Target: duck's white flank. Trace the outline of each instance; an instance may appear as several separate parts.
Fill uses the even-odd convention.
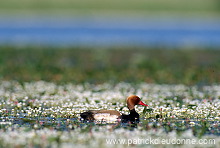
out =
[[[112,115],[109,113],[98,113],[94,115],[95,123],[98,124],[113,123],[119,122],[117,121],[119,120],[118,117],[120,116],[116,115]]]

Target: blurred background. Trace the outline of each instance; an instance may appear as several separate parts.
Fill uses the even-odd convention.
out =
[[[60,82],[69,82],[82,83],[86,82],[95,83],[126,81],[127,82],[172,83],[196,84],[198,85],[218,83],[220,82],[220,9],[220,0],[187,0],[183,1],[169,0],[150,0],[146,1],[120,0],[40,0],[35,1],[25,0],[0,0],[0,79],[5,80],[31,81],[42,80]]]

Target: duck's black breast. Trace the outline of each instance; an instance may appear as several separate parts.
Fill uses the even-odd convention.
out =
[[[130,122],[133,123],[138,123],[139,121],[139,114],[133,109],[134,110],[130,110],[130,114],[128,115],[123,115],[125,114],[121,115],[121,121],[124,123]]]

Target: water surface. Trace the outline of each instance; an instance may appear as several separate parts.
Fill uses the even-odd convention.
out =
[[[176,19],[166,18],[162,19],[148,18],[110,18],[112,19],[93,17],[86,18],[86,17],[79,18],[73,17],[74,18],[36,17],[31,18],[19,17],[0,17],[0,44],[15,45],[24,45],[28,44],[35,45],[75,46],[110,46],[127,45],[150,46],[168,46],[189,47],[193,46],[206,47],[220,47],[220,20],[212,19],[206,20],[192,19]]]

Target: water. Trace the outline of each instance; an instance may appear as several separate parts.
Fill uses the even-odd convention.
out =
[[[4,17],[0,17],[0,44],[13,45],[41,45],[64,46],[115,46],[126,45],[149,46],[154,46],[189,47],[193,46],[204,47],[220,47],[220,20],[212,19],[207,20],[183,19],[174,19],[166,18],[162,19],[148,18],[112,18],[110,19],[93,17],[95,18],[68,18],[42,17],[26,18],[18,17],[20,18],[12,17],[8,18]]]
[[[81,128],[87,125],[95,127],[96,126],[101,126],[114,125],[118,127],[116,128],[125,128],[132,129],[137,127],[146,128],[150,125],[153,126],[150,128],[155,128],[155,129],[163,127],[162,128],[167,132],[171,132],[172,130],[183,131],[184,131],[193,127],[184,119],[169,119],[168,121],[164,121],[162,122],[155,119],[145,119],[141,118],[141,120],[139,124],[120,123],[110,124],[96,124],[92,122],[82,122],[77,118],[69,118],[71,119],[63,118],[39,117],[34,118],[24,117],[17,117],[9,116],[7,117],[1,117],[0,120],[0,128],[13,127],[16,125],[23,127],[36,128],[40,129],[47,128],[53,128],[57,130],[64,131],[66,131],[74,129],[74,127]],[[219,121],[211,121],[203,119],[206,121],[207,127],[205,134],[210,135],[215,135],[219,136],[220,135],[219,131]],[[196,119],[191,119],[195,124],[194,128],[199,129],[200,129],[203,123],[203,121]],[[209,126],[214,124],[218,125],[217,127]]]

